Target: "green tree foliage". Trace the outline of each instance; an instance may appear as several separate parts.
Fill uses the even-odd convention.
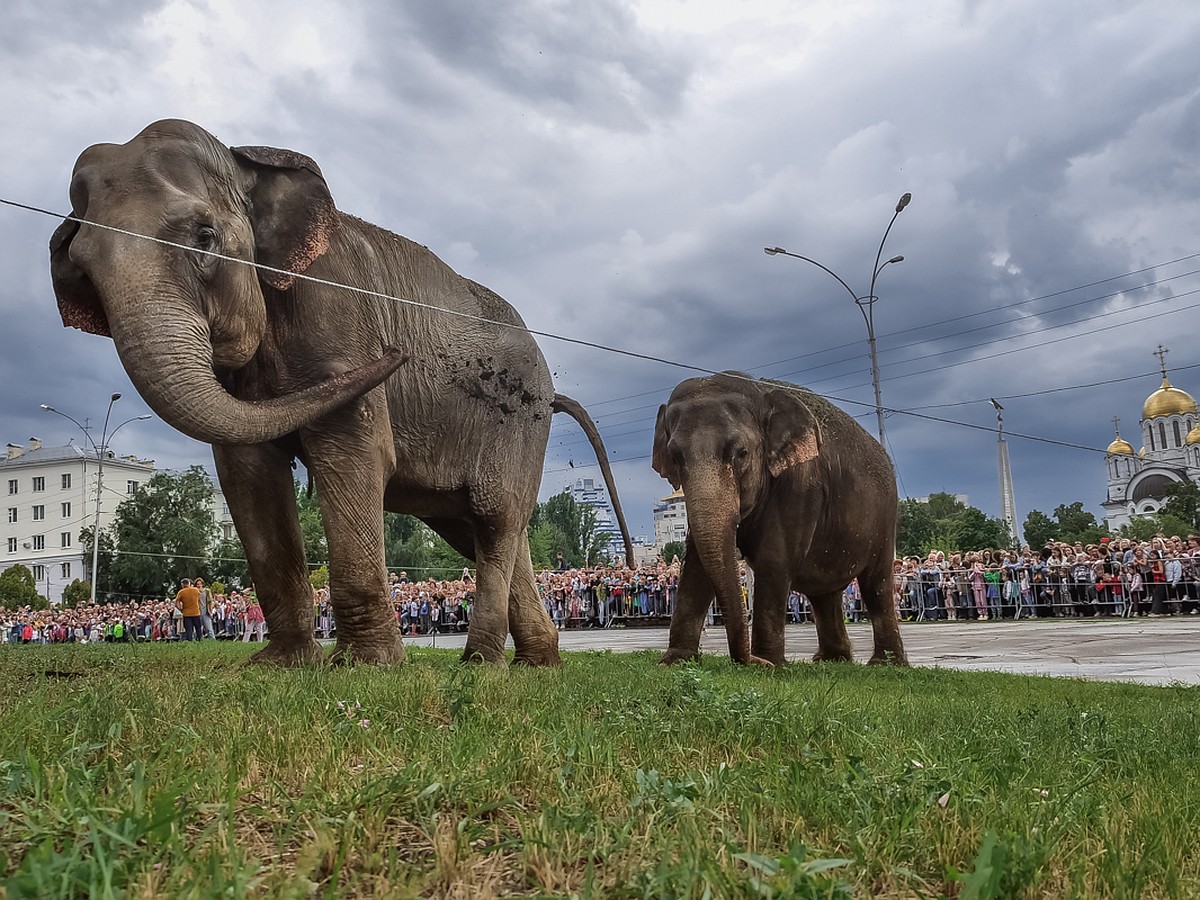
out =
[[[1026,542],[1032,549],[1039,550],[1047,545],[1051,541],[1058,540],[1059,526],[1051,518],[1041,511],[1035,509],[1030,511],[1026,518],[1023,531]]]
[[[313,570],[309,576],[310,583],[314,589],[319,589],[327,587],[329,583],[329,574],[327,565],[322,565]]]
[[[111,530],[101,529],[100,534],[98,558],[98,567],[102,573],[111,573],[115,551],[115,544]],[[88,568],[90,569],[92,560],[93,548],[93,528],[89,526],[81,529],[79,537],[80,543],[84,550]],[[103,602],[103,598],[98,596],[98,601]],[[89,583],[89,598],[90,596],[90,581]],[[108,581],[106,576],[104,581]]]
[[[936,525],[935,520],[928,504],[909,498],[900,501],[898,512],[897,554],[904,557],[920,555],[930,546]]]
[[[63,606],[72,607],[85,603],[90,600],[91,590],[90,583],[77,578],[75,579],[64,589],[62,601]]]
[[[1150,517],[1138,517],[1133,519],[1119,530],[1119,536],[1140,542],[1148,541],[1160,531],[1160,526],[1156,518]]]
[[[1097,522],[1094,515],[1084,509],[1081,500],[1070,504],[1061,504],[1054,509],[1054,516],[1058,524],[1058,540],[1070,543],[1080,542],[1085,544],[1098,542],[1101,537],[1108,536],[1108,530]]]
[[[324,564],[328,559],[328,547],[321,517],[318,499],[319,487],[310,495],[307,488],[296,482],[295,488],[300,527],[306,562],[315,565]]]
[[[1184,520],[1168,512],[1161,511],[1153,518],[1156,526],[1156,534],[1160,533],[1168,537],[1177,536],[1183,538],[1195,530]]]
[[[1184,528],[1163,529],[1164,533],[1184,536],[1190,532],[1200,531],[1200,486],[1189,480],[1167,485],[1164,492],[1165,501],[1160,511],[1160,516],[1169,516],[1184,524]]]
[[[212,570],[227,582],[240,586],[248,586],[250,582],[249,570],[244,548],[239,539],[235,536],[229,539],[222,539],[215,547],[212,560]]]
[[[684,557],[686,545],[685,541],[675,541],[665,544],[662,552],[662,556],[665,562],[669,564],[676,558],[682,561]]]
[[[45,609],[49,607],[49,601],[38,593],[31,570],[22,564],[15,564],[0,572],[0,605],[10,608],[30,607],[34,609]]]
[[[538,504],[530,523],[531,530],[535,530],[545,522],[557,527],[564,545],[552,549],[554,559],[560,550],[571,568],[600,563],[605,548],[611,539],[610,533],[597,527],[595,507],[588,504],[580,504],[566,491],[549,498],[545,503]]]
[[[909,498],[902,501],[899,506],[897,553],[904,556],[923,556],[933,549],[948,551],[1006,547],[1009,543],[1007,528],[1002,519],[988,517],[979,509],[965,505],[948,493],[934,493],[925,503]]]
[[[552,522],[542,521],[535,526],[531,526],[529,537],[531,559],[535,569],[552,568],[556,565],[557,553],[562,552],[565,558],[570,541],[558,526]]]
[[[216,532],[212,508],[213,489],[211,480],[201,467],[194,466],[182,473],[159,472],[118,507],[113,528],[118,551],[108,569],[101,567],[98,585],[101,591],[141,595],[171,595],[181,578],[208,575],[209,559]]]
[[[411,580],[422,580],[426,578],[449,579],[458,577],[464,568],[473,568],[474,564],[455,550],[438,534],[418,518],[407,515],[384,513],[385,558],[388,568],[393,571],[402,570],[407,572]]]

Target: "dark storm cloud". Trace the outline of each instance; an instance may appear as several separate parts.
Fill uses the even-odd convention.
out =
[[[479,0],[458,0],[440,4],[410,4],[404,8],[413,37],[446,68],[473,73],[489,90],[507,92],[545,110],[546,103],[562,118],[617,128],[645,129],[653,118],[673,115],[679,108],[692,64],[679,47],[640,29],[631,11],[612,3],[518,2],[500,4]]]

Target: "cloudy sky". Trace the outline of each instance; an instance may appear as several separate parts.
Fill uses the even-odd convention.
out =
[[[278,4],[241,0],[20,0],[7,4],[0,39],[0,197],[63,212],[73,160],[91,142],[124,142],[157,118],[191,118],[229,144],[268,144],[300,150],[319,161],[339,207],[426,244],[454,267],[506,296],[532,328],[659,358],[655,363],[543,338],[558,388],[589,406],[606,438],[632,527],[649,534],[653,501],[671,490],[648,466],[655,410],[685,373],[671,362],[785,378],[826,393],[875,432],[865,325],[849,294],[822,270],[762,249],[778,245],[820,261],[865,295],[879,242],[903,191],[914,197],[894,225],[884,254],[906,257],[880,275],[876,319],[887,437],[904,496],[961,492],[991,516],[1000,514],[994,432],[989,396],[1002,399],[1008,431],[1092,450],[1014,437],[1010,443],[1018,516],[1080,499],[1099,516],[1113,415],[1136,448],[1141,402],[1160,384],[1154,349],[1164,343],[1173,384],[1200,395],[1200,3],[1096,0],[725,2],[670,0],[455,0]],[[38,410],[40,402],[97,421],[112,391],[123,392],[113,422],[146,412],[108,340],[61,327],[49,282],[47,244],[56,220],[0,205],[0,423],[4,441],[66,443],[73,427]],[[125,427],[113,447],[173,467],[212,463],[210,451],[156,420]],[[558,416],[544,469],[542,497],[597,471],[579,429]]]

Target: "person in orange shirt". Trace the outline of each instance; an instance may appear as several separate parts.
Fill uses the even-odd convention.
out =
[[[200,641],[203,627],[200,609],[200,592],[192,583],[190,579],[184,578],[181,583],[181,587],[176,596],[175,603],[182,613],[184,629],[184,640]]]

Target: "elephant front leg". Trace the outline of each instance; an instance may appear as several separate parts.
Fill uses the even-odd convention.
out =
[[[700,643],[705,615],[715,598],[715,586],[699,559],[689,535],[681,567],[676,598],[676,605],[670,621],[668,649],[659,662],[667,665],[700,659]]]
[[[812,661],[852,661],[852,647],[845,626],[842,605],[842,591],[835,591],[810,597],[810,602],[816,626],[818,641],[818,649]]]
[[[786,664],[784,633],[787,600],[790,584],[788,577],[780,568],[764,565],[762,569],[754,568],[753,617],[751,627],[751,652],[754,657],[764,659],[777,666]]]
[[[269,643],[253,657],[251,662],[291,666],[319,663],[324,652],[313,636],[311,590],[300,531],[290,456],[269,444],[252,445],[213,445],[217,474],[246,555],[257,596],[263,609],[269,632]]]
[[[332,437],[305,435],[305,444],[311,458],[329,554],[330,596],[336,621],[337,643],[331,660],[337,663],[365,662],[386,665],[402,662],[406,656],[392,605],[388,599],[383,530],[383,490],[391,466],[390,445],[372,435],[345,430]]]

